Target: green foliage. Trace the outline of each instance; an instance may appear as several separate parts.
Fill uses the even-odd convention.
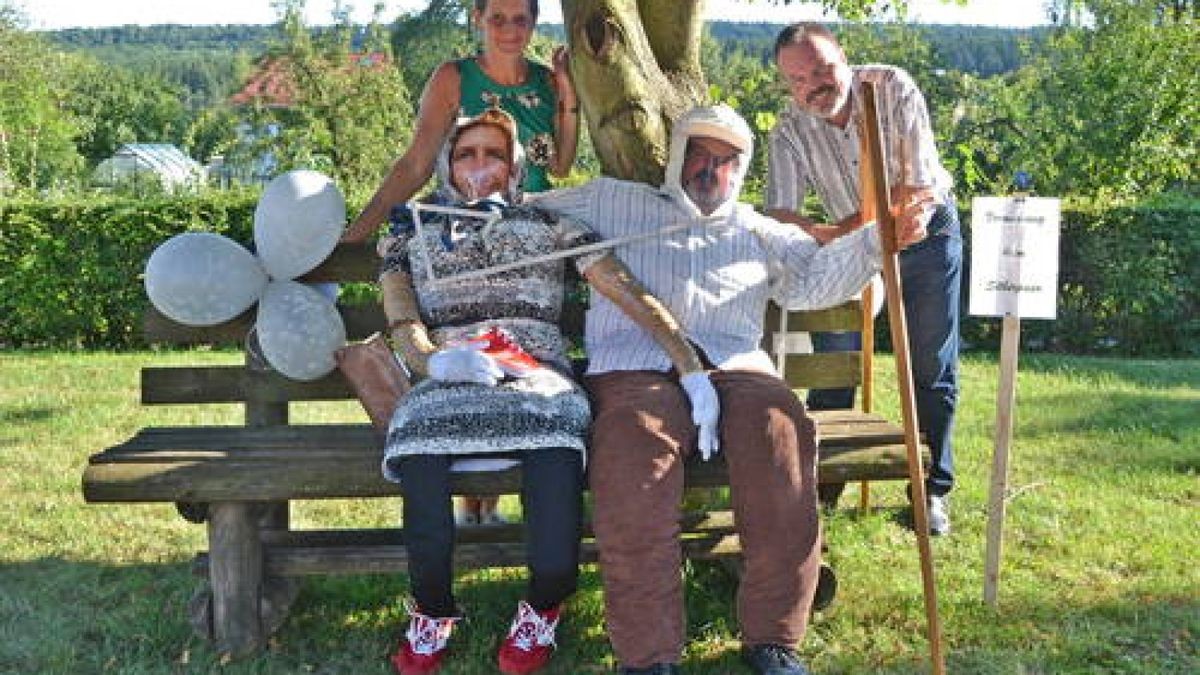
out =
[[[314,34],[302,21],[303,0],[282,3],[283,42],[272,49],[268,57],[283,65],[294,98],[287,108],[257,106],[243,111],[255,134],[229,149],[230,160],[240,155],[252,159],[271,153],[277,172],[306,167],[333,175],[343,190],[352,193],[377,183],[401,148],[407,145],[412,123],[412,108],[406,88],[376,25],[378,16],[367,29],[364,49],[375,51],[369,54],[356,52],[353,42],[357,31],[344,13],[334,28]],[[265,132],[269,129],[279,129],[279,134]]]
[[[0,5],[0,193],[11,190],[39,190],[73,182],[79,176],[84,164],[72,141],[78,127],[77,119],[65,108],[72,96],[68,57],[54,50],[45,40],[22,29],[20,17],[6,5]]]
[[[1093,27],[1062,27],[1027,67],[999,82],[971,82],[954,148],[965,161],[979,170],[979,177],[967,176],[967,181],[994,190],[1006,185],[1013,171],[1021,168],[1033,174],[1040,193],[1131,200],[1200,181],[1200,103],[1194,93],[1200,86],[1200,20],[1166,21],[1158,19],[1154,2],[1096,3],[1092,10],[1102,10]]]
[[[107,65],[89,58],[77,57],[72,72],[72,95],[65,101],[66,107],[80,123],[75,142],[77,149],[91,166],[110,157],[124,144],[136,142],[178,143],[182,139],[187,117],[182,102],[183,92],[152,75]]]
[[[434,69],[442,62],[471,55],[477,48],[467,24],[468,11],[471,3],[463,0],[431,0],[423,10],[406,13],[399,16],[391,26],[391,44],[408,91],[421,92]]]
[[[47,201],[38,200],[0,202],[0,269],[0,315],[5,317],[0,334],[0,345],[49,345],[118,348],[141,344],[140,321],[148,302],[140,279],[147,259],[155,247],[177,233],[192,230],[215,231],[247,244],[251,238],[253,211],[257,196],[248,192],[226,192],[188,198],[125,199],[116,197]]]

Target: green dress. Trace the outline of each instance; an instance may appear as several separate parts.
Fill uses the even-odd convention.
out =
[[[540,192],[552,188],[548,176],[548,167],[554,151],[554,125],[557,101],[550,68],[540,63],[527,60],[528,75],[524,83],[514,86],[505,86],[496,83],[483,72],[475,58],[464,58],[457,61],[460,75],[460,114],[473,117],[492,107],[498,107],[513,116],[518,126],[518,136],[526,154],[526,175],[521,187],[526,192]]]

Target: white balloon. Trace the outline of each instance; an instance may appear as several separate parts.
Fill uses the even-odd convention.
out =
[[[256,207],[254,218],[254,236],[258,254],[268,274],[274,279],[294,279],[316,267],[333,251],[341,234],[346,217],[344,198],[332,180],[319,172],[308,170],[296,170],[278,176],[267,185]]]
[[[155,248],[146,264],[144,282],[147,294],[155,307],[172,320],[189,326],[205,326],[218,324],[236,317],[254,304],[268,281],[267,276],[256,258],[246,248],[226,237],[214,233],[190,232],[174,236]]]
[[[344,324],[334,304],[316,290],[297,282],[284,280],[269,282],[258,307],[257,329],[259,342],[267,362],[283,375],[296,380],[312,380],[320,378],[335,369],[334,351],[345,344],[346,336]]]

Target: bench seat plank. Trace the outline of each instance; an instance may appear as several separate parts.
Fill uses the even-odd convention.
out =
[[[234,426],[145,428],[125,442],[91,457],[83,477],[83,493],[88,502],[256,501],[394,496],[399,494],[398,486],[385,480],[380,473],[380,440],[366,424],[324,424],[253,428]],[[852,411],[815,412],[821,436],[820,481],[825,482],[907,477],[907,468],[902,429],[878,416]],[[458,494],[505,494],[520,491],[519,468],[500,472],[454,474],[452,489]],[[689,487],[721,486],[727,483],[725,464],[720,459],[709,462],[691,461],[686,481]]]

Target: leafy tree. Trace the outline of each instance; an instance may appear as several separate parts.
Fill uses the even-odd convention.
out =
[[[273,154],[279,170],[306,167],[331,173],[345,189],[359,189],[375,183],[408,140],[412,117],[409,96],[378,21],[384,5],[376,4],[374,17],[363,36],[362,50],[355,50],[356,31],[342,3],[335,3],[335,27],[315,34],[302,22],[304,0],[288,0],[276,3],[281,15],[283,43],[272,49],[267,58],[279,60],[285,70],[292,95],[290,107],[256,107],[248,109],[249,123],[258,133],[254,140],[240,149],[253,155],[268,149]],[[267,129],[279,129],[279,136],[261,133]]]
[[[1092,26],[1063,26],[1031,64],[1006,80],[1003,86],[977,83],[967,123],[979,135],[965,140],[993,186],[1002,186],[1013,169],[1031,170],[1041,193],[1129,199],[1154,194],[1175,186],[1194,185],[1200,178],[1200,105],[1194,93],[1200,85],[1200,22],[1186,16],[1181,20],[1164,19],[1163,3],[1144,1],[1119,2],[1106,0],[1089,3]]]
[[[399,67],[408,91],[416,93],[422,91],[429,76],[442,61],[468,56],[476,50],[467,22],[472,3],[468,0],[431,0],[424,10],[403,14],[392,23],[391,38],[392,51],[399,57]]]
[[[186,114],[182,103],[183,91],[154,76],[107,65],[83,56],[75,56],[70,73],[73,94],[65,101],[66,107],[78,120],[76,144],[78,150],[91,165],[111,156],[123,144],[134,142],[178,143],[182,139],[186,123]]]
[[[24,30],[22,17],[8,5],[0,5],[0,190],[37,190],[72,181],[83,169],[83,159],[76,150],[72,139],[77,131],[77,121],[65,106],[71,95],[67,56],[54,50],[45,40]]]

